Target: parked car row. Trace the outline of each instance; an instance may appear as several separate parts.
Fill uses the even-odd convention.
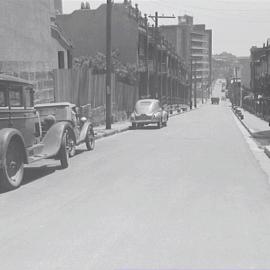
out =
[[[46,160],[51,159],[59,160],[62,168],[67,168],[69,165],[69,158],[75,155],[77,146],[84,143],[87,150],[93,150],[95,146],[95,137],[92,123],[80,113],[80,108],[73,104],[67,102],[49,103],[34,105],[34,95],[33,84],[28,81],[7,75],[0,74],[0,185],[1,189],[10,190],[17,188],[22,184],[25,165],[34,163],[42,160],[46,165]],[[142,127],[146,125],[153,124],[160,128],[167,125],[169,117],[167,109],[161,106],[160,101],[156,99],[143,99],[136,103],[134,111],[131,116],[132,128]]]
[[[237,106],[233,105],[232,108],[232,109],[237,117],[242,120],[244,119],[244,117],[242,109],[241,109]]]
[[[76,146],[80,144],[85,143],[87,150],[93,150],[95,145],[95,139],[93,126],[89,120],[85,117],[81,117],[76,106],[67,102],[59,103],[41,104],[34,106],[34,96],[33,85],[27,81],[18,78],[0,74],[0,186],[6,190],[10,190],[19,187],[22,183],[24,172],[24,165],[33,163],[44,159],[55,159],[60,160],[61,168],[67,168],[69,164],[69,158],[75,155]]]

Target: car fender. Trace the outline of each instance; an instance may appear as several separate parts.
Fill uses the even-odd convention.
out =
[[[28,158],[27,153],[25,147],[25,143],[22,135],[21,132],[13,128],[5,128],[0,130],[0,167],[2,167],[2,165],[5,159],[7,149],[10,142],[13,139],[19,140],[23,149],[24,159],[24,163],[27,164],[28,162]]]
[[[163,114],[162,112],[164,122],[166,122],[168,119],[168,115],[166,111],[164,109]]]
[[[65,121],[61,121],[54,124],[47,132],[42,141],[43,145],[44,145],[42,153],[44,156],[48,158],[53,157],[57,155],[60,149],[63,136],[65,131],[68,130],[71,132],[75,139],[75,135],[72,127],[70,123]]]
[[[87,131],[90,125],[92,131],[93,131],[94,134],[93,126],[91,122],[90,121],[86,121],[88,122],[85,122],[81,130],[80,135],[79,141],[82,142],[84,142],[86,138],[87,134]]]

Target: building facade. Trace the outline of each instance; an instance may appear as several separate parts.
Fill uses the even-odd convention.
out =
[[[270,42],[268,41],[267,43],[263,45],[264,46],[259,48],[257,47],[252,47],[251,50],[250,62],[251,74],[251,90],[254,92],[255,96],[262,95],[260,96],[270,97]]]
[[[137,69],[138,73],[138,84],[140,97],[151,97],[161,99],[163,103],[186,103],[188,99],[188,91],[187,76],[188,70],[185,64],[172,45],[164,39],[159,30],[149,25],[147,17],[141,15],[138,5],[132,6],[131,2],[126,0],[122,3],[114,3],[112,9],[112,50],[118,51],[120,61],[124,64],[130,65]],[[56,21],[68,36],[71,40],[74,47],[74,57],[89,56],[93,56],[100,52],[105,54],[106,50],[106,3],[94,10],[88,9],[79,9],[70,14],[56,16]]]
[[[59,62],[65,62],[64,68],[68,68],[68,61],[71,57],[71,45],[64,37],[59,27],[55,24],[54,19],[56,14],[55,9],[54,2],[46,0],[11,0],[7,1],[0,1],[0,22],[1,26],[0,33],[0,72],[14,75],[36,82],[36,102],[45,101],[53,101],[53,79],[50,75],[51,71],[59,67]]]
[[[182,58],[185,63],[189,66],[190,72],[192,72],[192,83],[193,95],[200,97],[208,95],[209,93],[208,91],[212,81],[212,30],[206,29],[204,24],[193,24],[193,17],[186,15],[178,17],[178,25],[166,25],[160,27],[162,34],[175,46],[178,53]]]

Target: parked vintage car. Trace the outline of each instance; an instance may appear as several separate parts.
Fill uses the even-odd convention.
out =
[[[162,126],[166,126],[168,121],[169,116],[167,111],[163,109],[158,99],[143,99],[137,101],[134,112],[131,115],[131,120],[132,126],[133,128],[140,127],[151,124],[156,124],[158,128],[161,128]]]
[[[74,136],[72,124],[68,121],[57,121],[51,116],[46,120],[41,118],[34,106],[34,97],[33,84],[25,80],[10,76],[0,74],[0,186],[5,189],[9,190],[19,187],[22,183],[24,172],[24,165],[29,164],[44,159],[52,158],[60,160],[62,168],[68,167],[69,163],[69,136]],[[86,136],[88,129],[82,127],[82,131],[84,130]],[[89,141],[90,148],[92,147]]]
[[[94,133],[93,126],[89,120],[84,116],[80,117],[79,108],[74,104],[66,102],[61,102],[57,103],[53,103],[37,104],[35,107],[40,117],[43,135],[43,137],[53,124],[60,122],[65,122],[70,125],[67,134],[67,145],[69,153],[69,157],[74,156],[76,151],[76,146],[77,146],[85,142],[87,150],[93,150],[95,146],[95,138]]]

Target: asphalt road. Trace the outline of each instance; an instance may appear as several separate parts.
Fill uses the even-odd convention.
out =
[[[49,168],[28,170],[26,184],[16,191],[0,194],[0,269],[7,270],[29,269],[40,270],[69,269],[73,270],[142,269],[264,269],[270,268],[270,192],[269,179],[250,149],[228,105],[223,103],[217,106],[208,104],[196,110],[170,119],[168,127],[160,129],[150,128],[131,131],[100,140],[93,152],[81,152],[72,159],[70,168],[62,171],[53,165]]]

